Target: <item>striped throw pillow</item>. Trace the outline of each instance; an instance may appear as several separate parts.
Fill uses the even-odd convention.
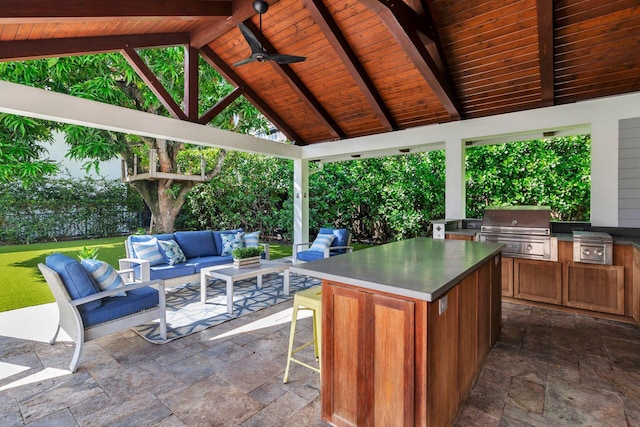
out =
[[[147,241],[137,242],[132,242],[132,244],[136,257],[140,259],[148,260],[151,266],[159,264],[165,263],[165,259],[159,249],[158,244],[158,240],[154,238]]]
[[[105,262],[93,259],[83,259],[81,263],[83,267],[95,281],[101,291],[110,290],[125,286],[124,282],[117,272],[112,266]],[[126,292],[121,292],[114,295],[115,296],[126,296]]]
[[[244,237],[245,241],[245,247],[258,247],[259,245],[259,239],[260,231],[256,231],[256,232],[247,233],[246,232]]]
[[[316,238],[309,249],[313,251],[319,251],[323,252],[326,249],[330,247],[335,237],[333,234],[318,234]]]

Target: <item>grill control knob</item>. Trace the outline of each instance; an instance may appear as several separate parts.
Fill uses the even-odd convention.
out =
[[[527,244],[526,247],[527,250],[532,250],[533,248],[531,244]]]
[[[583,251],[582,251],[584,255],[588,256],[591,255],[591,251],[588,249],[583,249]]]
[[[600,256],[604,255],[603,254],[603,253],[602,249],[596,249],[595,251],[595,255]]]

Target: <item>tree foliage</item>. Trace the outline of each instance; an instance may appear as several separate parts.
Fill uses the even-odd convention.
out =
[[[181,169],[186,164],[178,158],[186,151],[195,150],[199,154],[207,149],[194,148],[179,142],[137,136],[67,124],[60,124],[6,115],[0,115],[2,126],[0,133],[0,179],[7,181],[17,177],[26,183],[44,179],[58,171],[57,165],[47,160],[44,143],[51,140],[51,131],[62,130],[69,148],[67,157],[84,163],[85,170],[98,169],[99,162],[119,157],[125,160],[129,173],[149,167],[148,152],[156,149],[159,172],[178,174],[194,168]],[[137,75],[121,54],[113,53],[41,60],[0,63],[0,78],[18,83],[159,115],[168,116],[168,112],[145,83]],[[181,209],[188,192],[197,184],[193,181],[174,179],[160,179],[152,181],[136,181],[132,184],[144,199],[154,215],[157,231],[173,231],[175,217]],[[184,51],[180,46],[139,51],[140,55],[179,106],[184,103]],[[240,97],[213,120],[211,126],[243,132],[265,131],[267,122],[245,98]],[[199,112],[204,113],[234,88],[201,58],[199,68],[200,81]],[[214,150],[215,161],[208,164],[205,174],[212,177],[218,170],[226,154],[220,150]],[[197,173],[201,173],[199,163]]]

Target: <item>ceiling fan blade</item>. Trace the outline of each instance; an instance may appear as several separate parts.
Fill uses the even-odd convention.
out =
[[[252,57],[248,57],[248,58],[243,59],[233,64],[233,66],[239,66],[247,64],[255,61],[256,60]]]
[[[252,53],[263,53],[264,51],[263,47],[258,39],[249,29],[246,25],[241,23],[237,25],[249,45],[251,49]]]
[[[268,60],[274,61],[280,64],[287,64],[301,62],[305,61],[307,58],[305,57],[292,55],[280,54],[272,54],[268,56]]]

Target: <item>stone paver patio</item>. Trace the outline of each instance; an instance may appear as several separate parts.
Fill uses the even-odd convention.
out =
[[[46,342],[55,329],[55,306],[47,305],[0,314],[0,426],[34,425],[51,426],[97,425],[220,426],[326,426],[320,419],[319,376],[314,372],[293,363],[288,385],[282,383],[289,332],[292,300],[163,345],[150,344],[132,331],[116,334],[88,343],[77,372],[71,375],[67,369],[74,346],[66,340],[51,346]],[[530,307],[504,304],[503,333],[484,366],[460,413],[457,426],[473,426],[640,425],[640,332],[636,326]],[[307,317],[299,322],[298,342],[311,338],[311,319]]]

